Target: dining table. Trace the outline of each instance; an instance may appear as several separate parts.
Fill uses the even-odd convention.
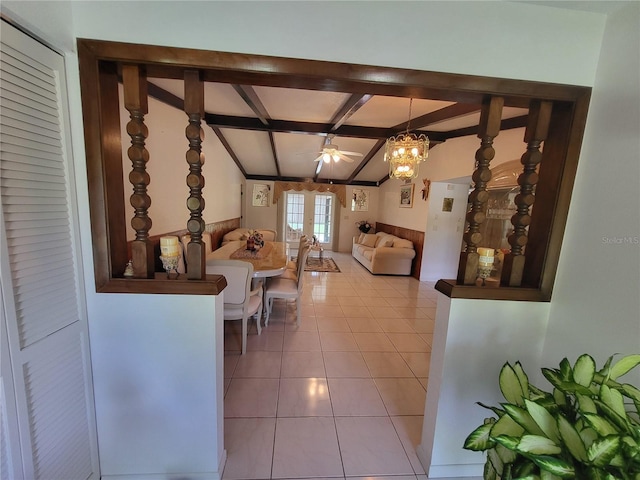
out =
[[[226,260],[235,259],[250,262],[254,268],[253,278],[263,278],[276,276],[284,273],[289,259],[289,248],[287,242],[265,241],[264,245],[258,250],[251,251],[246,249],[247,242],[243,240],[229,242],[217,249],[207,255],[206,260],[208,262],[212,260]]]

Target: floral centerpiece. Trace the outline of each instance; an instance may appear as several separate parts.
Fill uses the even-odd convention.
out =
[[[360,231],[364,233],[368,233],[372,228],[372,224],[369,222],[365,220],[357,222],[356,221],[356,225]]]
[[[258,250],[264,246],[264,242],[263,235],[255,230],[251,230],[248,232],[247,243],[247,250]]]

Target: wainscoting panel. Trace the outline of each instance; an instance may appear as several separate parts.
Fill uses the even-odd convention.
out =
[[[376,222],[375,227],[376,232],[384,232],[402,238],[407,239],[413,242],[416,254],[412,264],[412,271],[411,275],[419,281],[422,262],[422,257],[424,242],[424,232],[409,229],[383,223]]]

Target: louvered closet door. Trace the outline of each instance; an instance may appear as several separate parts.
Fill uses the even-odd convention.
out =
[[[7,366],[5,351],[2,358],[3,408],[3,433],[9,440],[3,450],[2,478],[62,480],[99,478],[86,314],[82,285],[72,182],[64,77],[63,58],[59,55],[3,22],[1,40],[0,115],[1,140],[0,145],[1,213],[0,232],[2,264],[1,281],[4,316],[1,346],[8,349],[11,364]]]

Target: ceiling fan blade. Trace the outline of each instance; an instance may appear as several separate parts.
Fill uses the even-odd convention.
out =
[[[322,168],[324,162],[320,161],[317,166],[315,170],[315,175],[318,175],[320,172]]]
[[[323,160],[323,156],[322,154],[320,155],[312,161],[317,162],[318,162]]]
[[[348,163],[350,163],[354,162],[354,159],[351,158],[345,155],[344,156],[344,152],[337,152],[337,154],[340,158]]]
[[[340,153],[348,155],[359,156],[363,156],[363,154],[358,152],[354,152],[348,151],[340,150]]]

